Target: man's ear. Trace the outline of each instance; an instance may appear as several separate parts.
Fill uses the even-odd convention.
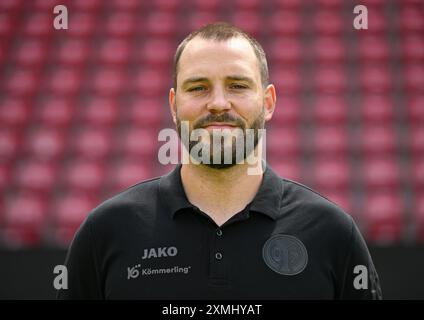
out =
[[[174,87],[169,90],[169,105],[173,121],[176,126],[177,121],[176,120],[176,112],[177,114],[176,105],[176,95]]]
[[[264,117],[265,121],[269,121],[272,117],[275,109],[276,101],[276,92],[275,88],[273,84],[269,84],[265,90],[264,99],[265,116]]]

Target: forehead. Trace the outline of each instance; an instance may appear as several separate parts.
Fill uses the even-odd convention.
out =
[[[211,39],[204,39],[197,37],[188,43],[181,55],[178,67],[178,78],[183,79],[187,77],[198,76],[206,76],[238,74],[252,77],[256,79],[260,78],[259,64],[253,48],[247,39],[240,37],[233,38],[223,41],[219,41]]]

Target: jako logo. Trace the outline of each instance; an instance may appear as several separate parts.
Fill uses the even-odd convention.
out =
[[[161,248],[156,248],[144,249],[144,253],[142,259],[146,259],[155,258],[165,257],[176,256],[178,252],[177,248],[175,247],[159,247]]]

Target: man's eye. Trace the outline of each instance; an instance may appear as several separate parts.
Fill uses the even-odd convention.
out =
[[[233,89],[246,89],[247,87],[247,86],[239,84],[233,84],[229,86]]]
[[[197,87],[193,87],[187,90],[190,92],[194,92],[198,91],[197,92],[205,90],[205,87],[201,86],[195,86]]]

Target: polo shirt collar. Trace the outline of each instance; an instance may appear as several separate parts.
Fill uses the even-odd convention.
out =
[[[271,168],[268,164],[266,164],[262,182],[256,195],[252,202],[248,205],[250,210],[253,211],[264,214],[275,220],[281,215],[281,211],[283,192],[283,184],[282,180]],[[159,187],[160,199],[173,217],[180,210],[186,208],[194,208],[195,206],[189,202],[186,195],[183,187],[180,173],[182,165],[178,164],[170,173],[161,177],[159,183]]]

